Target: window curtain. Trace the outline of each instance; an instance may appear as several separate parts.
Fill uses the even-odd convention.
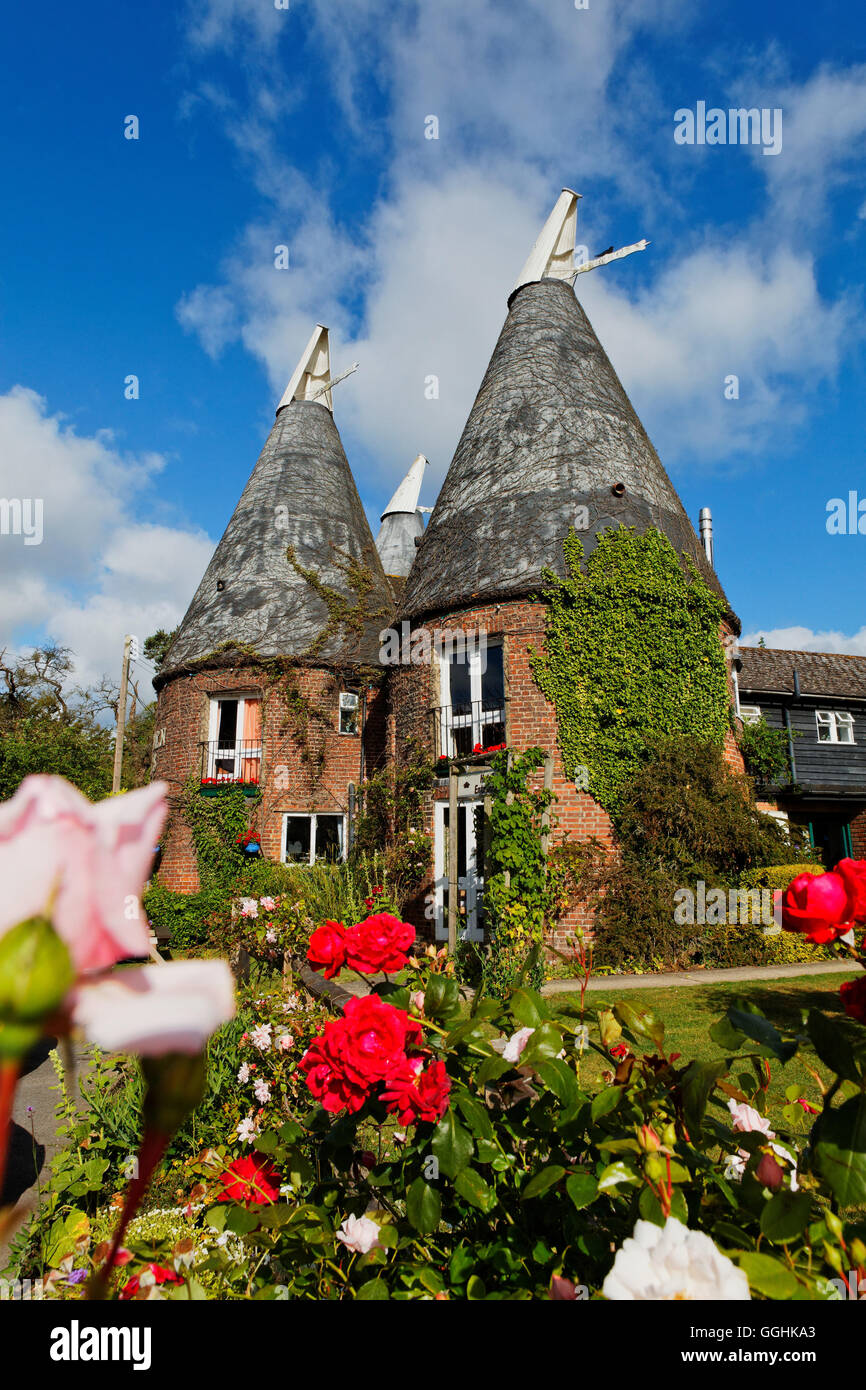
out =
[[[241,777],[244,782],[258,782],[260,778],[261,764],[261,700],[245,698],[242,736],[243,744],[241,766]]]

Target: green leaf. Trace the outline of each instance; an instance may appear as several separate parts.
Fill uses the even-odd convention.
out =
[[[623,1095],[623,1088],[619,1086],[609,1086],[595,1095],[591,1103],[591,1119],[596,1121],[617,1108]]]
[[[749,1038],[767,1048],[784,1063],[796,1054],[798,1045],[796,1041],[785,1041],[775,1027],[762,1015],[731,1006],[728,1011],[727,1016],[731,1024]]]
[[[746,1040],[745,1034],[733,1026],[728,1017],[723,1017],[714,1023],[708,1030],[709,1037],[718,1047],[727,1052],[739,1050]]]
[[[663,1048],[665,1024],[649,1009],[624,1000],[615,1004],[613,1012],[622,1025],[636,1035],[651,1040],[658,1049]]]
[[[368,1301],[372,1300],[381,1301],[390,1300],[390,1292],[386,1281],[380,1276],[367,1281],[361,1286],[356,1295],[356,1299]]]
[[[538,1028],[549,1015],[542,998],[537,992],[519,987],[512,995],[509,1002],[513,1017],[523,1026],[527,1027]]]
[[[620,1160],[610,1165],[604,1169],[598,1181],[598,1191],[603,1192],[612,1190],[621,1185],[635,1185],[639,1183],[640,1179],[636,1172],[624,1161]]]
[[[846,1080],[860,1083],[866,1073],[866,1030],[854,1021],[846,1018],[830,1018],[813,1008],[808,1015],[807,1031],[812,1044],[820,1059],[833,1071]]]
[[[608,1049],[622,1036],[622,1027],[614,1016],[613,1011],[607,1009],[599,1011],[597,1020],[601,1039],[603,1046]]]
[[[572,1106],[579,1098],[579,1089],[575,1072],[563,1059],[557,1057],[536,1064],[535,1069],[542,1082],[557,1098],[563,1105]]]
[[[518,1065],[534,1065],[538,1062],[556,1057],[563,1049],[563,1036],[560,1029],[555,1024],[548,1022],[543,1022],[536,1029],[528,1041]]]
[[[663,1228],[667,1218],[662,1208],[659,1198],[650,1188],[645,1186],[641,1191],[638,1201],[639,1216]],[[671,1195],[671,1205],[670,1214],[684,1225],[688,1225],[688,1209],[684,1194],[678,1189],[674,1189]]]
[[[466,1295],[468,1300],[478,1301],[486,1298],[486,1288],[479,1276],[473,1274],[469,1279],[467,1285],[467,1291]]]
[[[760,1227],[763,1234],[774,1243],[784,1243],[793,1240],[803,1232],[808,1224],[812,1205],[811,1199],[807,1193],[780,1190],[766,1202],[761,1212]]]
[[[226,1229],[236,1234],[241,1235],[251,1232],[259,1226],[261,1213],[241,1206],[234,1206],[227,1213],[225,1224]]]
[[[564,1175],[566,1171],[564,1167],[558,1164],[551,1164],[536,1172],[525,1186],[521,1190],[521,1197],[525,1200],[541,1195],[555,1185]]]
[[[494,1137],[494,1129],[487,1108],[475,1097],[464,1091],[459,1091],[456,1096],[456,1103],[471,1131],[477,1136],[491,1141]]]
[[[419,1176],[410,1186],[407,1193],[407,1215],[410,1223],[419,1233],[426,1234],[434,1232],[439,1225],[441,1214],[441,1199],[435,1188]]]
[[[485,1212],[489,1212],[497,1203],[496,1194],[478,1171],[473,1168],[468,1167],[461,1170],[454,1182],[455,1191],[467,1202]]]
[[[718,1079],[727,1073],[728,1066],[725,1060],[706,1062],[692,1061],[681,1078],[680,1085],[686,1126],[693,1136],[700,1130],[709,1098]]]
[[[431,1149],[438,1162],[440,1171],[453,1179],[461,1169],[465,1167],[472,1155],[474,1147],[472,1137],[460,1123],[454,1111],[448,1108],[434,1130],[431,1142]]]
[[[745,1252],[736,1256],[737,1262],[747,1275],[750,1288],[772,1300],[788,1300],[797,1296],[800,1291],[801,1286],[793,1273],[787,1267],[771,1256],[755,1252]]]
[[[596,1198],[598,1191],[598,1182],[593,1175],[586,1173],[570,1174],[566,1182],[566,1190],[573,1204],[577,1209],[581,1209],[591,1204]]]
[[[266,1154],[271,1154],[279,1147],[279,1140],[277,1135],[274,1131],[266,1130],[255,1137],[254,1146],[257,1151]]]
[[[823,1112],[813,1129],[814,1155],[814,1168],[825,1180],[841,1206],[866,1204],[866,1096],[861,1094],[848,1100],[838,1108]]]

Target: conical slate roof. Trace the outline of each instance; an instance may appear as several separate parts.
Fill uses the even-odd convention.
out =
[[[317,400],[294,397],[279,408],[273,428],[160,670],[160,681],[193,663],[221,664],[238,656],[218,651],[228,643],[252,649],[262,657],[306,657],[317,664],[370,663],[378,662],[378,635],[392,606],[390,593],[336,425],[328,407]],[[374,582],[365,609],[371,616],[359,633],[349,623],[310,652],[329,620],[328,604],[286,558],[292,546],[299,566],[315,571],[323,584],[347,596],[354,607],[358,601],[340,563],[346,555],[365,567]]]
[[[389,579],[406,579],[414,561],[417,547],[414,541],[424,535],[424,524],[417,506],[425,468],[428,462],[424,455],[419,454],[413,462],[406,476],[401,482],[381,517],[381,527],[376,539],[376,546],[385,572]]]
[[[515,597],[539,590],[544,567],[564,575],[563,542],[583,505],[588,509],[588,528],[581,534],[589,553],[600,530],[621,524],[643,531],[654,526],[668,536],[678,553],[686,552],[714,591],[725,597],[679,498],[570,284],[549,277],[522,284],[511,296],[507,318],[463,432],[407,582],[401,606],[402,616],[417,617],[495,598]]]

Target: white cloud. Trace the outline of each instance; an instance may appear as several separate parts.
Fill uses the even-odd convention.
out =
[[[837,630],[813,631],[803,625],[769,630],[759,629],[744,635],[740,640],[742,646],[757,646],[762,637],[767,647],[776,649],[808,651],[866,656],[866,625],[850,636]]]
[[[138,520],[135,503],[165,463],[158,455],[134,456],[119,451],[108,431],[90,437],[77,434],[60,416],[48,414],[45,399],[20,385],[0,397],[0,498],[40,498],[44,507],[42,544],[26,546],[23,535],[0,535],[0,577],[4,598],[0,645],[19,647],[48,637],[73,650],[76,658],[76,683],[87,684],[117,669],[124,633],[132,632],[142,639],[159,627],[172,628],[181,617],[212,553],[213,544],[203,532]]]
[[[855,319],[854,308],[844,300],[827,304],[818,291],[812,257],[783,245],[768,249],[753,245],[746,234],[735,242],[709,244],[669,263],[654,283],[631,300],[617,290],[614,279],[589,274],[577,288],[605,347],[646,424],[664,438],[663,456],[670,460],[726,459],[737,453],[755,454],[765,449],[771,437],[776,444],[804,421],[812,395],[836,372]],[[739,398],[725,398],[725,380],[734,374],[738,379]]]
[[[346,228],[332,171],[325,168],[312,183],[296,167],[280,113],[308,78],[301,72],[291,93],[276,56],[289,50],[238,28],[239,6],[224,0],[206,0],[199,23],[232,53],[248,92],[245,104],[202,87],[256,186],[274,208],[273,218],[248,226],[212,283],[193,287],[177,307],[180,320],[213,356],[238,339],[262,362],[277,398],[316,319],[330,324],[335,370],[357,357],[362,369],[338,389],[337,417],[364,492],[386,495],[417,450],[432,459],[425,500],[442,479],[502,322],[508,290],[562,182],[584,191],[577,238],[591,247],[654,237],[637,271],[613,269],[584,277],[577,286],[592,322],[666,463],[701,467],[764,454],[805,426],[816,394],[832,381],[859,319],[844,291],[830,300],[818,288],[815,247],[805,236],[818,204],[854,167],[866,114],[865,68],[820,68],[799,85],[791,79],[777,47],[715,74],[732,101],[784,107],[784,147],[779,158],[756,157],[771,196],[745,222],[688,233],[670,247],[670,226],[682,227],[678,193],[690,176],[673,143],[670,105],[635,43],[644,29],[673,32],[694,20],[683,0],[634,0],[577,11],[570,3],[440,0],[435,6],[409,3],[386,8],[374,0],[335,7],[331,0],[309,0],[301,12],[309,53],[326,67],[348,134],[380,156],[382,194],[361,227]],[[273,270],[273,246],[290,243],[292,270]],[[320,86],[305,99],[333,113],[332,96]],[[424,379],[432,373],[440,378],[439,401],[424,399]],[[425,117],[439,119],[439,140],[424,140]],[[725,377],[739,377],[739,399],[725,399]]]

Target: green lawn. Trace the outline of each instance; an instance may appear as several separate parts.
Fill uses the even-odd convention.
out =
[[[856,975],[849,976],[841,973],[772,981],[642,990],[598,990],[587,994],[586,1002],[593,1010],[612,1006],[621,999],[647,1008],[664,1021],[666,1051],[681,1053],[684,1060],[710,1060],[724,1055],[709,1038],[707,1030],[739,997],[752,1003],[781,1030],[799,1030],[803,1013],[814,1007],[830,1015],[844,1015],[838,993],[841,982]],[[771,1058],[771,1082],[768,1112],[782,1130],[790,1128],[778,1113],[786,1102],[785,1089],[796,1083],[799,1094],[814,1105],[820,1105],[820,1093],[814,1077],[810,1075],[803,1062],[814,1068],[826,1082],[831,1077],[807,1044],[799,1055],[785,1065]],[[547,1001],[555,1012],[570,1018],[579,1017],[579,993],[552,995]],[[581,1080],[596,1081],[605,1065],[597,1053],[588,1053],[581,1065]],[[805,1134],[814,1119],[804,1112],[795,1130]],[[729,1080],[735,1084],[738,1073],[747,1069],[734,1063]]]

